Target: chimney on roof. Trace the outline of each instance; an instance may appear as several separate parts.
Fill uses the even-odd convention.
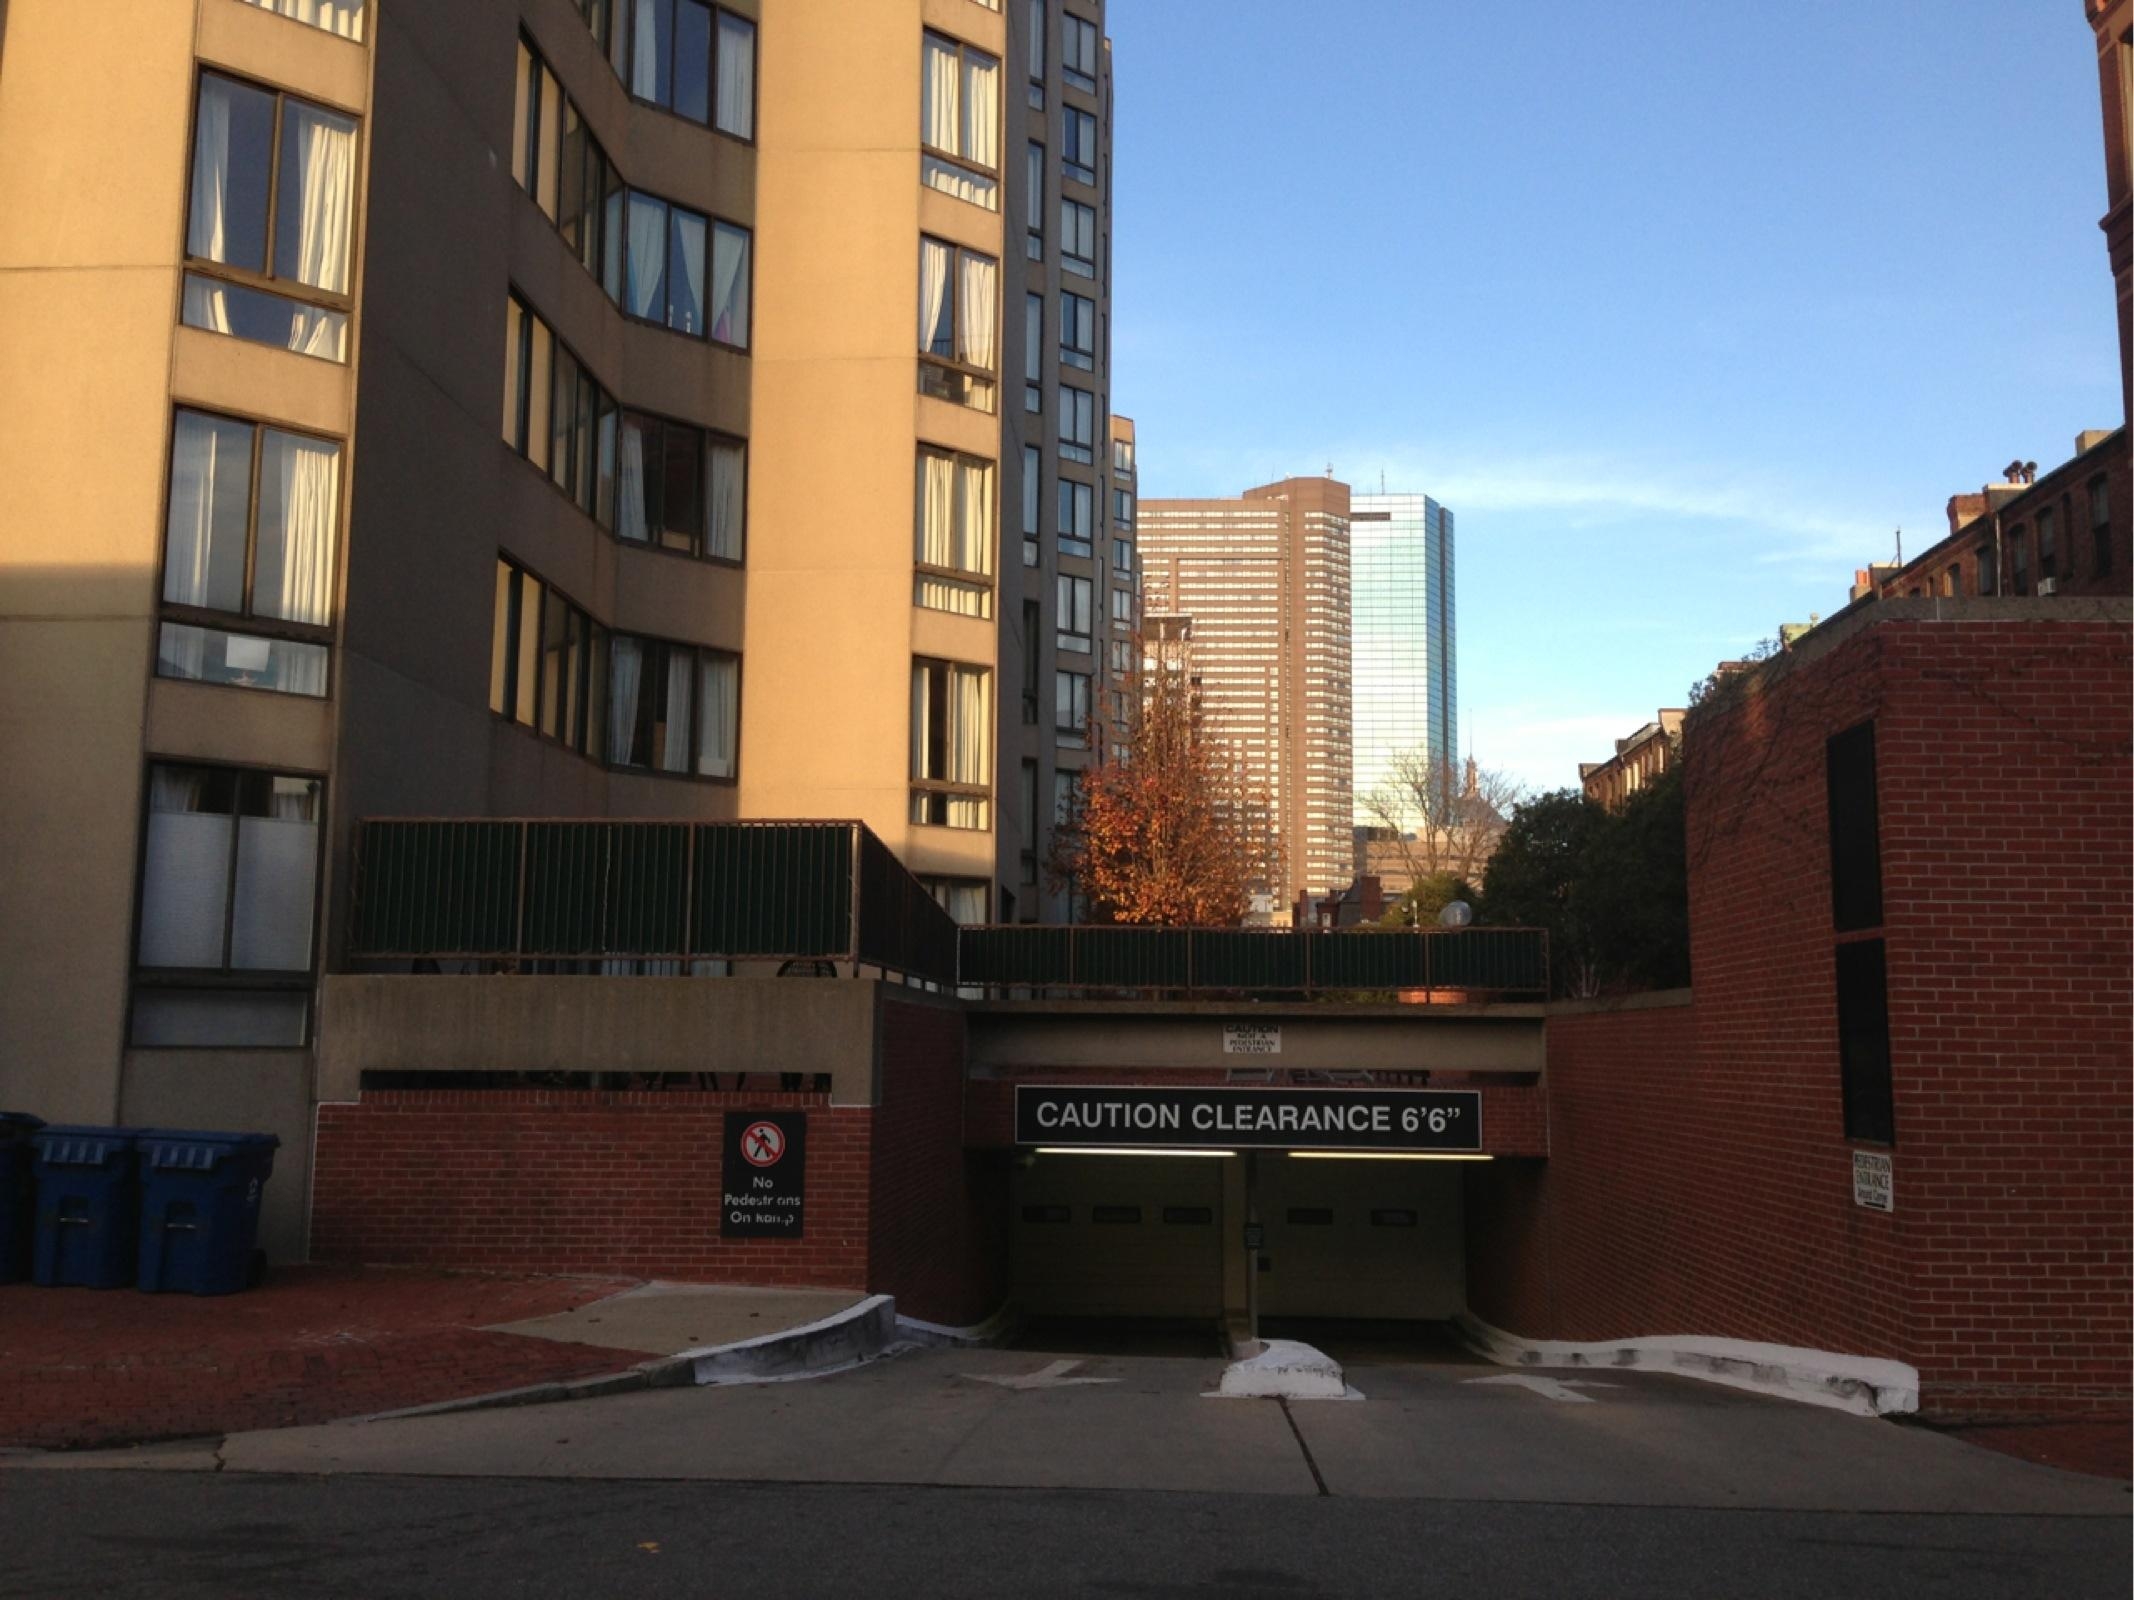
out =
[[[2118,430],[2110,429],[2089,429],[2078,433],[2075,442],[2075,452],[2078,456],[2086,453],[2100,444]]]

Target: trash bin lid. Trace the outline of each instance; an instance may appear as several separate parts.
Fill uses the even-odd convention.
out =
[[[0,1141],[26,1138],[36,1130],[45,1126],[42,1119],[26,1113],[0,1111]]]
[[[155,1170],[211,1170],[223,1160],[241,1152],[259,1155],[279,1148],[279,1137],[266,1133],[150,1128],[136,1131],[134,1137],[148,1165]]]
[[[101,1166],[114,1156],[130,1152],[133,1147],[133,1132],[127,1129],[92,1125],[45,1125],[31,1134],[40,1163],[58,1166]]]

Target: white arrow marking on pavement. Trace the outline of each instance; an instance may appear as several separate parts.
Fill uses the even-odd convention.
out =
[[[1511,1374],[1462,1381],[1470,1385],[1510,1385],[1524,1387],[1550,1400],[1580,1403],[1592,1403],[1591,1398],[1573,1391],[1580,1388],[1615,1388],[1619,1385],[1581,1380],[1558,1380],[1543,1376]]]
[[[1025,1390],[1116,1383],[1117,1379],[1085,1376],[1077,1377],[1067,1375],[1083,1364],[1080,1360],[1058,1360],[1033,1373],[1012,1375],[992,1374],[963,1374],[966,1378],[1020,1391]]]

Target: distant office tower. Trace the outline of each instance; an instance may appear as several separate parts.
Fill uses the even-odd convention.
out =
[[[1250,787],[1263,791],[1270,804],[1280,861],[1268,884],[1275,916],[1282,921],[1301,892],[1323,893],[1348,882],[1353,864],[1350,673],[1350,492],[1346,483],[1307,476],[1249,490],[1238,499],[1142,500],[1137,523],[1148,613],[1190,618],[1192,672],[1199,679],[1208,726],[1223,740]]]
[[[1426,752],[1433,769],[1457,781],[1455,582],[1454,513],[1421,494],[1356,494],[1351,497],[1352,627],[1351,631],[1354,762],[1354,819],[1357,826],[1377,825],[1368,797],[1390,778],[1397,758],[1415,749]]]

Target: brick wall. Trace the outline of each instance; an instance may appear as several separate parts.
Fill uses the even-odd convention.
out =
[[[2129,644],[2123,621],[1953,622],[1874,625],[1693,724],[1685,744],[1695,1005],[1554,1015],[1549,1023],[1547,1168],[1502,1162],[1470,1174],[1471,1301],[1478,1315],[1527,1335],[1588,1339],[1667,1333],[1723,1335],[1896,1357],[1919,1366],[1927,1409],[1978,1416],[2124,1410],[2129,1396],[2129,959],[2134,947],[2134,883],[2130,883]],[[1841,1116],[1830,891],[1823,741],[1874,716],[1896,1132],[1894,1214],[1854,1205],[1851,1153]]]
[[[320,1106],[311,1230],[313,1259],[716,1280],[747,1284],[862,1288],[867,1282],[871,1111],[831,1106],[823,1094],[530,1090],[389,1091],[367,1092],[359,1102]],[[807,1232],[802,1240],[722,1239],[719,1234],[724,1116],[730,1110],[807,1111]]]
[[[1006,1163],[964,1148],[964,1019],[960,1009],[888,1001],[882,1007],[881,1102],[874,1115],[870,1197],[872,1220],[868,1274],[869,1288],[896,1295],[901,1313],[958,1327],[978,1323],[998,1310],[1006,1294]]]

